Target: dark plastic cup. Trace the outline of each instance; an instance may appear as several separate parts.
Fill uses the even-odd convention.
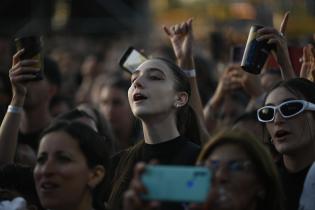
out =
[[[252,26],[251,26],[247,41],[242,60],[241,65],[242,69],[247,72],[255,74],[259,74],[267,59],[271,50],[273,49],[273,45],[272,44],[268,44],[266,40],[260,41],[256,40],[257,36],[257,32],[259,29],[265,27],[261,25],[254,25]]]

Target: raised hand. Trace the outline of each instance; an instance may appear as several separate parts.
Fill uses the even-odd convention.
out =
[[[290,12],[286,12],[283,19],[279,30],[276,29],[272,27],[265,27],[257,31],[257,39],[258,41],[267,40],[268,45],[269,44],[273,44],[275,47],[273,51],[274,51],[276,58],[276,59],[280,66],[283,79],[288,79],[296,77],[291,63],[286,39],[285,34],[287,27]]]
[[[144,162],[140,162],[138,163],[137,163],[134,169],[134,175],[129,188],[124,194],[123,204],[124,210],[148,210],[153,209],[159,206],[160,204],[159,202],[155,201],[146,202],[141,199],[140,195],[147,192],[146,189],[141,181],[141,176],[142,174],[145,170],[146,165]]]
[[[191,70],[195,69],[193,54],[193,42],[194,42],[192,26],[193,20],[194,19],[190,18],[188,20],[170,27],[163,26],[164,31],[170,40],[178,63],[179,67],[184,70]],[[197,84],[196,76],[189,76],[189,80],[191,87],[192,91],[190,101],[189,103],[196,113],[198,119],[200,124],[201,142],[205,142],[209,139],[209,135],[205,126],[204,121],[203,108]]]
[[[256,98],[260,96],[263,92],[262,88],[260,84],[259,78],[257,75],[251,74],[242,70],[240,66],[234,65],[233,67],[232,65],[229,75],[231,83],[232,83],[236,88],[241,87],[252,97],[250,98]]]
[[[163,28],[170,40],[176,57],[178,61],[180,66],[183,68],[189,69],[192,68],[193,63],[192,56],[193,39],[192,24],[193,19],[191,18],[179,24],[174,25],[169,27],[163,26]]]
[[[227,67],[224,71],[219,80],[218,85],[214,93],[214,94],[208,103],[212,110],[216,110],[221,104],[226,94],[229,92],[242,87],[240,81],[236,78],[238,78],[236,69],[241,68],[234,65]]]
[[[24,49],[20,50],[13,56],[12,65],[11,69],[9,71],[9,75],[12,88],[13,100],[16,100],[14,99],[21,101],[18,103],[24,103],[24,98],[27,92],[27,83],[32,80],[36,79],[36,77],[35,73],[39,71],[39,69],[37,68],[31,67],[38,63],[38,61],[36,60],[20,60],[20,57],[24,51]],[[24,104],[20,104],[18,105],[22,105]]]
[[[314,47],[310,44],[303,48],[303,51],[302,64],[300,72],[300,77],[305,78],[311,81],[315,82],[315,51]]]
[[[285,38],[285,33],[287,26],[289,16],[289,12],[285,13],[285,14],[280,27],[279,32],[276,28],[270,27],[265,27],[257,31],[258,35],[257,41],[265,40],[269,40],[266,42],[269,44],[274,44],[276,48],[275,50],[277,54],[281,52],[285,49],[287,49],[287,42]]]

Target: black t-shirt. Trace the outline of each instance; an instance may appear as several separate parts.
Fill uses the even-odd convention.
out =
[[[27,134],[20,132],[18,134],[18,143],[20,143],[28,145],[35,151],[35,153],[37,152],[39,144],[39,139],[41,134],[43,130],[42,129],[31,133],[25,133]]]
[[[134,164],[140,161],[148,162],[153,159],[157,159],[159,162],[159,164],[172,165],[194,165],[197,157],[200,151],[200,146],[196,144],[181,136],[180,136],[171,140],[156,144],[148,144],[143,142],[140,149],[139,155],[137,156]],[[128,149],[122,151],[118,153],[111,158],[111,172],[115,172],[121,158],[128,152],[129,147]]]
[[[147,162],[153,159],[159,160],[159,164],[172,165],[194,165],[197,157],[200,151],[200,147],[199,146],[180,136],[172,140],[156,144],[148,144],[144,143],[141,152],[141,156],[140,160]]]
[[[28,166],[17,164],[8,164],[0,166],[0,188],[11,192],[15,192],[19,195],[23,197],[28,203],[30,205],[35,205],[38,210],[44,209],[41,206],[39,199],[36,192],[34,179],[33,176],[33,168]],[[11,200],[10,196],[7,200]],[[1,197],[1,199],[5,198],[6,197]],[[0,209],[4,209],[2,208],[0,207]]]
[[[133,167],[137,162],[141,161],[148,162],[153,159],[157,159],[159,162],[159,164],[168,165],[194,165],[198,155],[200,151],[200,146],[196,144],[181,136],[161,143],[155,144],[147,144],[142,142],[139,151],[138,155],[136,157],[132,167],[131,166],[126,178],[125,176],[123,187],[123,192],[128,189],[129,184],[132,178]],[[124,150],[113,157],[111,163],[112,165],[110,173],[111,173],[110,182],[111,187],[109,189],[114,185],[118,176],[116,176],[121,174],[118,168],[118,164],[122,164],[121,160],[128,152],[128,150]],[[167,205],[167,209],[179,209],[177,205]],[[112,206],[113,209],[120,209],[122,207]],[[122,198],[122,195],[119,195],[120,199]],[[161,207],[165,210],[166,208]]]
[[[306,177],[308,171],[311,165],[305,168],[298,172],[294,173],[288,171],[285,167],[282,158],[281,160],[277,162],[278,169],[283,186],[285,198],[285,209],[288,210],[297,210],[299,205],[299,200],[303,189],[304,181]]]

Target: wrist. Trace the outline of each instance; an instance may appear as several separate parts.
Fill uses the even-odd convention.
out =
[[[21,106],[19,106],[9,105],[7,109],[8,114],[9,113],[13,113],[18,114],[22,113],[23,109]]]
[[[216,110],[219,106],[220,106],[221,102],[222,101],[220,96],[216,97],[218,96],[213,96],[210,101],[209,103],[209,107],[211,107],[211,108]]]
[[[293,78],[296,76],[295,72],[291,63],[283,63],[285,64],[280,64],[280,67],[282,76],[284,76],[284,79]]]
[[[192,78],[196,77],[196,70],[194,69],[191,69],[187,70],[183,70],[183,71],[188,78]]]
[[[178,65],[183,69],[194,69],[194,61],[193,57],[189,57],[187,58],[181,58],[176,61],[178,61]]]
[[[288,49],[286,48],[285,47],[282,51],[282,53],[278,53],[277,58],[278,56],[277,61],[281,67],[281,65],[286,65],[291,63],[290,55]]]
[[[13,95],[10,105],[16,106],[23,107],[25,99],[25,96],[17,95]]]

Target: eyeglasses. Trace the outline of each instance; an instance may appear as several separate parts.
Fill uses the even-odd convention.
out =
[[[224,162],[224,166],[227,167],[228,171],[231,172],[237,172],[248,171],[253,169],[253,163],[249,160],[232,160],[228,161],[214,160],[210,160],[207,164],[209,167],[213,172],[217,171]]]
[[[304,100],[292,100],[281,103],[277,106],[266,106],[261,108],[257,110],[257,116],[259,121],[262,122],[270,122],[274,120],[275,116],[276,110],[278,110],[282,117],[285,118],[290,118],[299,114],[305,110],[315,111],[315,104],[308,102]]]

